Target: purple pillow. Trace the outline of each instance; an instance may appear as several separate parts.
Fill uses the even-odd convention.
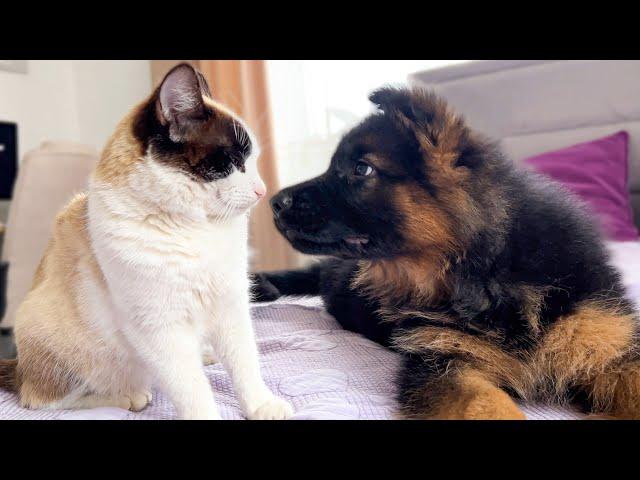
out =
[[[610,136],[545,153],[525,159],[524,163],[538,172],[546,175],[557,181],[581,198],[598,218],[604,233],[609,239],[619,241],[630,241],[638,239],[638,230],[634,224],[628,189],[628,144],[629,136],[626,131],[621,131]]]

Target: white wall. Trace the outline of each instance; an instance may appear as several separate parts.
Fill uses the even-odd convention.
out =
[[[73,87],[73,61],[28,61],[28,74],[7,73],[0,70],[0,120],[18,122],[18,141],[19,155],[38,145],[43,139],[77,139],[78,123]]]
[[[69,61],[45,60],[29,60],[27,75],[0,71],[0,120],[17,122],[19,133],[19,157],[45,140],[70,140],[88,144],[100,149],[118,121],[133,105],[143,99],[151,91],[151,78],[149,60],[110,61],[80,60]]]
[[[151,74],[149,61],[74,61],[75,92],[78,117],[78,141],[92,145],[99,149],[103,147],[105,141],[112,133],[115,125],[132,107],[144,99],[151,91]]]

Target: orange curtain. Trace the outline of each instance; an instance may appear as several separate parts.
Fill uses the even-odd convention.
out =
[[[202,72],[209,84],[213,97],[230,108],[242,118],[252,130],[260,143],[262,154],[258,161],[258,169],[267,187],[268,195],[252,211],[250,227],[250,244],[252,252],[251,266],[254,271],[290,268],[295,266],[297,255],[277,231],[274,225],[268,199],[279,190],[276,158],[274,146],[267,74],[265,61],[247,60],[191,60],[192,65]],[[177,61],[152,61],[152,73],[154,84],[158,83],[164,75]]]

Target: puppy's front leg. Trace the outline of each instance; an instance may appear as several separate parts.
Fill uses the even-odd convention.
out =
[[[246,302],[233,302],[227,305],[212,328],[211,338],[215,351],[226,370],[230,375],[241,406],[246,417],[250,419],[285,419],[292,415],[293,411],[289,403],[277,397],[268,389],[261,376],[259,364],[259,359],[247,298]]]
[[[154,327],[144,327],[145,322],[139,322],[140,327],[130,327],[126,333],[133,345],[135,345],[146,367],[158,382],[160,387],[171,398],[180,419],[220,419],[211,387],[202,367],[202,356],[200,341],[186,321],[164,322],[153,321]]]

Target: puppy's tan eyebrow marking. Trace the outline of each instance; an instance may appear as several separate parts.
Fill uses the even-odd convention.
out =
[[[361,156],[363,160],[371,163],[374,165],[376,165],[381,162],[379,156],[373,153],[366,153]]]
[[[402,170],[397,167],[392,160],[384,156],[378,155],[374,153],[371,152],[363,154],[360,158],[364,161],[370,163],[379,172],[393,177],[394,176],[402,175]]]
[[[363,161],[369,163],[378,169],[383,169],[385,166],[385,159],[374,153],[364,153],[355,161]]]

